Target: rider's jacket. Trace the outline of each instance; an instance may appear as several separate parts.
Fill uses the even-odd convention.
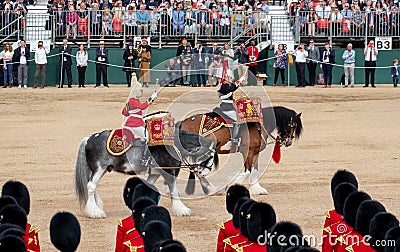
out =
[[[235,108],[233,104],[233,92],[238,89],[238,85],[234,84],[236,83],[227,84],[229,83],[225,83],[221,85],[219,90],[218,91],[219,99],[220,97],[221,101],[220,106],[221,110],[226,111],[235,110]]]
[[[131,98],[123,109],[122,112],[123,115],[129,117],[125,123],[125,126],[130,127],[141,127],[145,125],[142,115],[142,111],[148,108],[149,104],[147,101],[143,103],[140,102],[139,99],[135,98]]]

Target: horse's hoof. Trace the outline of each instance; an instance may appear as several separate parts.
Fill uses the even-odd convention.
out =
[[[179,217],[184,216],[190,216],[191,214],[191,209],[187,207],[182,203],[184,202],[178,201],[173,201],[172,204],[172,214]]]
[[[106,213],[104,211],[99,208],[97,209],[85,209],[85,213],[87,217],[94,219],[99,219],[106,218]]]
[[[251,195],[267,195],[269,194],[266,188],[264,188],[259,185],[253,185],[255,186],[250,186],[249,191]]]

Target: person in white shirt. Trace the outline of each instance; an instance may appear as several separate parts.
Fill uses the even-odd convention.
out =
[[[88,54],[83,44],[82,43],[79,47],[79,49],[76,54],[76,60],[77,64],[78,76],[79,88],[82,87],[84,88],[85,86],[85,75],[87,67],[88,58]]]
[[[38,78],[40,70],[42,75],[41,82],[41,87],[39,88],[43,89],[45,84],[46,78],[47,55],[48,51],[44,48],[43,41],[39,41],[38,44],[38,48],[36,49],[35,56],[36,69],[35,73],[34,84],[33,88],[37,88]]]
[[[308,52],[305,50],[304,45],[305,44],[300,44],[296,49],[293,55],[296,56],[295,63],[296,61],[296,70],[298,82],[298,85],[295,87],[304,87],[306,86],[305,75],[305,71],[306,61],[308,56]]]
[[[21,88],[23,83],[25,89],[26,87],[27,89],[28,75],[28,61],[30,57],[30,52],[29,48],[27,48],[24,40],[20,40],[20,47],[18,47],[15,51],[15,58],[17,62],[14,63],[19,66],[18,67],[18,88]]]
[[[370,82],[372,87],[375,88],[375,73],[376,63],[378,52],[376,48],[374,46],[374,42],[372,39],[364,51],[365,61],[365,85],[362,87],[368,87]],[[371,82],[370,81],[370,75],[371,77]]]
[[[6,43],[4,50],[3,62],[4,62],[3,68],[4,80],[4,86],[2,87],[6,88],[7,86],[7,84],[9,84],[9,88],[11,88],[13,84],[12,76],[12,72],[13,68],[12,59],[14,54],[12,46],[10,43]]]

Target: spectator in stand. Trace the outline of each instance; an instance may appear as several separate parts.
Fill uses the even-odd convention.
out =
[[[18,47],[15,51],[16,66],[18,67],[18,88],[21,88],[23,84],[25,89],[26,87],[27,89],[28,79],[28,67],[30,55],[30,50],[26,45],[24,40],[22,39],[20,42],[20,47]]]
[[[43,41],[39,41],[38,43],[38,47],[35,52],[35,60],[36,68],[33,88],[37,88],[39,73],[40,71],[42,76],[41,79],[41,87],[39,88],[43,89],[45,85],[46,81],[46,75],[47,57],[48,51],[46,50],[44,46]]]
[[[183,5],[181,4],[180,3],[177,7],[177,9],[173,11],[172,22],[173,20],[173,35],[183,35],[184,28],[185,24],[185,17],[186,15],[184,11],[183,10]]]
[[[353,89],[354,85],[354,76],[355,60],[356,52],[352,49],[352,45],[350,42],[347,46],[347,50],[345,50],[342,56],[342,58],[344,61],[344,66],[345,82],[343,87],[348,87],[349,81],[349,77],[350,79],[350,84]]]
[[[12,0],[6,0],[1,4],[2,6],[2,10],[5,10],[6,6],[9,5],[9,9],[12,11],[14,8],[13,2],[10,1]]]
[[[249,74],[248,81],[249,85],[257,85],[257,78],[256,80],[257,75],[257,71],[259,52],[254,40],[253,39],[250,43],[250,45],[247,49],[249,53],[249,64],[248,71],[252,74]]]
[[[160,15],[157,8],[155,8],[151,11],[150,16],[150,32],[153,36],[154,35],[156,34],[158,30],[159,24]]]
[[[224,36],[229,34],[230,28],[230,20],[228,15],[226,14],[222,14],[220,22],[221,30],[221,35],[223,35]]]
[[[85,77],[87,66],[88,58],[88,54],[83,44],[82,43],[79,47],[79,49],[76,54],[76,59],[78,74],[78,78],[79,88],[81,87],[85,88]]]
[[[131,87],[131,81],[132,73],[136,72],[134,68],[135,68],[135,60],[137,60],[138,59],[137,52],[134,48],[133,43],[131,42],[128,43],[128,47],[125,51],[123,55],[124,62],[124,66],[123,70],[126,74],[126,79],[128,88],[129,87]]]
[[[150,21],[150,17],[147,11],[146,10],[146,5],[142,4],[141,6],[140,4],[140,11],[136,13],[137,20],[138,24],[138,35],[142,35],[143,34],[147,35],[148,33],[148,26]]]
[[[116,20],[122,20],[124,15],[124,11],[125,9],[122,5],[122,1],[120,0],[118,0],[115,5],[112,9],[113,19]]]
[[[87,6],[86,3],[83,2],[79,4],[79,7],[77,11],[78,16],[80,19],[84,19],[87,18],[88,14]]]
[[[324,0],[320,0],[318,5],[316,6],[315,10],[318,17],[318,19],[329,19],[329,17],[331,13],[331,7],[326,5],[326,2]]]
[[[219,13],[216,5],[213,5],[212,8],[210,15],[212,31],[212,35],[215,36],[219,36],[220,34],[220,13]]]
[[[305,70],[306,60],[308,56],[308,52],[305,50],[304,45],[305,44],[301,44],[294,50],[296,51],[292,54],[295,56],[296,56],[296,71],[297,75],[298,83],[296,87],[304,87],[306,86],[305,75]]]
[[[332,8],[334,11],[331,16],[332,28],[332,32],[334,36],[339,36],[339,34],[342,24],[342,15],[339,10],[339,9],[334,6],[332,6]]]
[[[364,34],[364,30],[365,22],[364,15],[365,14],[361,13],[361,10],[359,6],[356,6],[355,9],[353,16],[352,25],[353,23],[353,35],[358,36],[362,35]]]
[[[287,57],[286,50],[285,52],[283,44],[279,44],[277,49],[274,54],[275,58],[274,66],[275,70],[274,80],[273,87],[276,87],[276,85],[278,78],[278,74],[280,74],[282,83],[281,86],[284,87],[285,85],[285,73]]]
[[[350,28],[353,12],[349,9],[349,5],[347,2],[344,6],[344,8],[341,12],[342,16],[342,20],[345,20],[343,26],[348,26],[346,30],[345,27],[343,27],[343,32],[345,32],[349,30]]]
[[[371,82],[371,88],[375,88],[375,73],[376,63],[378,52],[378,51],[374,46],[374,42],[372,39],[368,44],[364,51],[365,61],[365,85],[362,87],[368,87]]]
[[[161,21],[160,20],[161,26],[161,33],[164,37],[165,34],[167,39],[169,39],[168,34],[170,34],[171,26],[171,20],[169,14],[168,16],[168,12],[167,8],[163,8],[162,11],[162,13],[160,17]]]
[[[158,8],[158,2],[155,1],[155,0],[151,0],[147,2],[146,6],[148,10],[155,10],[153,9],[157,10]]]
[[[318,17],[314,10],[311,7],[310,10],[306,17],[306,21],[308,34],[309,37],[315,37],[316,25],[318,21]]]
[[[104,8],[106,5],[108,9],[111,10],[113,6],[112,5],[109,1],[110,0],[102,0],[104,1],[100,3],[100,10],[104,10]]]
[[[185,34],[191,35],[195,33],[196,25],[195,27],[196,18],[196,14],[193,10],[192,5],[187,5],[187,8],[185,16],[185,29],[184,34],[187,35]]]
[[[321,66],[323,72],[324,78],[324,88],[329,87],[330,89],[332,82],[332,71],[333,65],[331,64],[335,64],[335,52],[330,46],[329,42],[326,42],[324,46],[324,50],[322,52],[320,61],[323,62],[320,66]]]
[[[100,41],[99,46],[100,47],[96,49],[96,84],[95,88],[100,88],[101,78],[103,75],[103,84],[105,88],[109,88],[108,83],[107,73],[107,69],[109,61],[108,60],[108,49],[104,47],[104,41]]]
[[[14,4],[13,8],[14,12],[14,18],[16,19],[20,17],[25,17],[28,11],[25,2],[24,4],[24,0],[19,0]],[[19,30],[22,30],[22,22],[18,22],[17,25]]]
[[[57,7],[57,10],[55,14],[56,24],[56,34],[57,36],[61,36],[65,34],[66,26],[66,22],[65,13],[63,10],[63,5],[59,4]]]
[[[72,32],[73,38],[75,40],[77,35],[77,31],[78,15],[75,11],[73,6],[69,6],[69,11],[66,15],[66,21],[67,25],[66,32],[66,36],[67,40],[69,37],[70,31],[72,28]]]
[[[125,24],[126,34],[128,37],[132,37],[137,34],[137,23],[136,8],[134,4],[130,4],[128,7],[127,11],[125,14]]]
[[[230,13],[230,9],[227,3],[227,0],[222,0],[220,1],[221,5],[219,8],[219,13],[222,15],[227,15],[227,17]]]
[[[400,15],[398,11],[400,11],[396,6],[391,6],[391,10],[389,13],[389,30],[391,35],[394,36],[400,34],[398,33],[399,29],[399,15]]]
[[[205,71],[206,65],[206,55],[207,57],[206,49],[203,47],[201,42],[198,42],[196,47],[193,51],[193,65],[194,69],[197,74],[197,83],[200,88],[201,85],[206,86],[206,69]]]
[[[268,19],[267,15],[266,13],[262,11],[262,6],[263,5],[259,4],[257,6],[257,12],[253,15],[255,23],[256,24],[258,29],[257,30],[265,31],[267,27]]]
[[[214,43],[212,49],[209,50],[208,53],[210,65],[209,64],[208,79],[208,84],[212,86],[217,85],[217,79],[216,81],[218,67],[220,64],[220,55],[221,51],[218,47],[218,43]]]
[[[266,13],[267,14],[269,13],[270,9],[268,4],[268,0],[261,0],[262,7],[262,11]]]
[[[205,5],[202,5],[200,9],[201,10],[198,14],[197,12],[197,22],[200,32],[199,36],[209,36],[210,32],[210,27],[211,29],[210,22],[210,16]]]
[[[102,15],[100,10],[97,9],[99,8],[97,3],[94,3],[93,6],[92,10],[90,11],[91,17],[90,19],[91,23],[91,31],[93,35],[97,36],[101,34],[102,30]]]
[[[248,11],[247,15],[245,19],[245,30],[251,30],[246,34],[249,36],[253,36],[255,33],[254,25],[255,23],[254,18],[251,11]]]
[[[232,19],[232,29],[233,37],[235,37],[241,33],[243,32],[244,24],[245,20],[245,16],[242,9],[237,9],[232,16],[231,21]]]
[[[312,87],[313,86],[316,84],[316,73],[317,61],[321,60],[320,59],[320,51],[318,47],[316,46],[315,45],[313,40],[310,40],[309,45],[307,49],[308,54],[307,59],[307,66],[309,74],[309,83]]]
[[[103,40],[104,36],[108,36],[110,32],[114,31],[113,30],[112,25],[112,16],[109,10],[108,11],[108,7],[104,7],[102,19],[102,38]]]
[[[249,53],[244,43],[241,43],[239,47],[236,49],[235,54],[238,55],[238,64],[239,62],[238,69],[237,67],[239,79],[244,76],[245,76],[243,83],[243,85],[246,85],[247,84],[248,72],[248,67],[247,65],[249,61],[248,54],[249,56]]]
[[[7,42],[5,45],[4,49],[4,53],[3,60],[4,62],[3,66],[4,80],[4,84],[3,88],[6,88],[8,83],[10,89],[12,87],[13,83],[12,75],[13,67],[12,59],[14,54],[13,49],[11,44]]]
[[[4,29],[7,25],[8,27],[3,31],[3,35],[8,35],[11,33],[12,25],[10,25],[13,21],[15,18],[15,16],[12,10],[12,5],[8,4],[6,4],[4,8],[5,8],[4,11],[1,12],[1,24]]]

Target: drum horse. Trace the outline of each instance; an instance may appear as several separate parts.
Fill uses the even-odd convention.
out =
[[[111,155],[106,145],[112,132],[108,130],[97,133],[83,139],[80,144],[76,165],[75,176],[75,189],[80,203],[84,208],[85,214],[91,218],[105,218],[106,215],[103,209],[103,203],[96,189],[99,181],[106,172],[114,171],[131,175],[144,174],[148,174],[147,182],[152,185],[160,176],[164,177],[165,181],[169,189],[172,202],[172,213],[178,216],[191,215],[191,210],[185,206],[179,197],[179,192],[176,183],[176,179],[181,168],[186,168],[194,172],[200,177],[203,177],[210,172],[212,166],[218,167],[218,156],[216,153],[216,142],[205,138],[191,132],[178,129],[173,127],[175,136],[172,145],[165,145],[149,146],[143,145],[139,139],[129,141],[130,148],[126,148],[126,152],[119,156]],[[150,165],[142,165],[143,148],[147,148],[150,153],[151,161]]]
[[[299,138],[303,129],[301,118],[301,113],[297,114],[294,110],[279,106],[262,108],[262,122],[250,122],[242,124],[239,131],[240,142],[245,146],[239,149],[244,159],[244,173],[238,175],[233,183],[243,183],[245,179],[249,178],[250,190],[251,194],[255,195],[264,194],[268,194],[268,191],[259,184],[259,180],[258,161],[260,152],[266,148],[268,139],[272,139],[273,144],[276,140],[276,145],[288,147],[292,144],[293,140]],[[217,154],[229,154],[235,152],[236,146],[231,145],[231,134],[229,128],[225,126],[226,124],[222,122],[222,126],[216,129],[211,129],[211,133],[205,137],[217,141]],[[217,108],[213,112],[202,114],[196,114],[185,119],[178,124],[179,128],[194,133],[201,134],[204,123],[204,118],[208,117],[212,119],[220,118],[224,121],[222,113]],[[199,177],[204,193],[208,194],[212,189],[212,185],[207,182],[206,178]],[[194,192],[194,182],[195,176],[191,174],[189,180],[191,180],[186,189],[186,193],[190,194]],[[275,121],[271,119],[275,115]],[[273,136],[275,133],[276,137]]]

